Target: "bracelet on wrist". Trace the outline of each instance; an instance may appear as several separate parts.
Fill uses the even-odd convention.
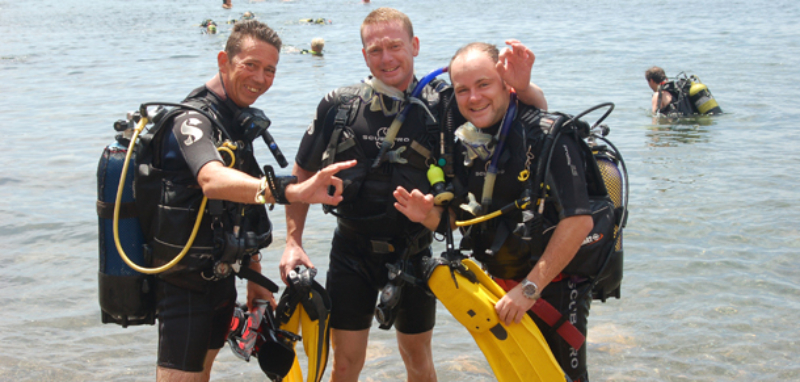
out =
[[[261,177],[260,182],[259,188],[255,195],[254,200],[256,204],[266,204],[266,195],[265,197],[267,186],[268,188],[268,182],[266,177]]]
[[[286,189],[288,185],[297,183],[297,176],[276,176],[271,165],[265,165],[264,168],[265,177],[268,186],[276,203],[286,205],[291,204],[286,197]]]

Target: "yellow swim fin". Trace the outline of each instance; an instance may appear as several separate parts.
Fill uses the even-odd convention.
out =
[[[288,275],[289,284],[280,299],[276,313],[282,329],[302,335],[303,346],[308,359],[307,382],[321,382],[327,363],[330,346],[330,329],[328,323],[331,305],[330,299],[323,287],[313,279],[317,270],[310,268],[299,272],[293,271]],[[303,382],[303,374],[299,363],[295,357],[295,363],[284,381]]]
[[[506,293],[470,259],[448,261],[441,258],[441,261],[435,259],[428,280],[429,288],[458,321],[468,330],[485,356],[499,382],[525,381],[530,382],[568,381],[568,379],[558,364],[538,328],[529,316],[525,315],[521,323],[508,326],[501,322],[495,310],[495,304]]]
[[[281,298],[275,313],[280,324],[280,329],[288,331],[295,334],[300,334],[300,311],[303,307],[300,305],[295,305],[293,312],[288,312],[287,309],[288,299]],[[303,377],[302,371],[297,357],[295,357],[292,367],[284,380],[288,382],[303,382]],[[288,314],[288,319],[283,319],[283,317],[287,317],[286,314]],[[287,296],[286,290],[283,296]],[[292,344],[294,347],[295,343]]]

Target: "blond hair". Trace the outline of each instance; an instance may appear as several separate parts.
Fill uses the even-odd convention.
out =
[[[311,47],[312,51],[319,52],[323,50],[325,42],[324,39],[320,38],[314,38],[311,42]]]
[[[395,9],[386,7],[382,7],[370,12],[361,25],[360,33],[361,31],[362,46],[364,42],[364,30],[367,26],[376,24],[394,22],[396,21],[401,23],[401,24],[408,33],[410,38],[414,37],[413,27],[411,21],[407,15]]]

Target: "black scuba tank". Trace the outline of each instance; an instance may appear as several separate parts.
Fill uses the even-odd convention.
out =
[[[129,325],[154,324],[155,316],[154,280],[151,276],[140,273],[129,267],[122,259],[116,247],[113,231],[114,206],[121,177],[123,171],[127,171],[126,180],[122,193],[121,206],[119,216],[119,238],[120,244],[130,260],[137,264],[147,264],[144,253],[145,240],[134,203],[133,186],[135,167],[133,157],[127,169],[123,168],[129,140],[120,133],[116,141],[105,148],[99,162],[97,171],[98,191],[97,211],[99,219],[99,261],[98,284],[102,323],[115,323],[125,327]],[[131,121],[119,121],[114,127],[119,131],[130,125]]]
[[[614,233],[617,238],[614,247],[596,278],[596,283],[592,291],[593,298],[605,302],[608,297],[620,298],[621,283],[623,276],[623,246],[622,227],[624,227],[625,211],[625,205],[623,185],[623,177],[619,167],[619,159],[604,147],[594,152],[594,157],[603,179],[606,188],[615,208],[615,220]]]

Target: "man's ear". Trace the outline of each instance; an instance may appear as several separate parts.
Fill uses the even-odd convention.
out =
[[[219,71],[223,73],[227,73],[227,66],[229,62],[227,52],[223,51],[220,51],[217,58]]]
[[[416,36],[414,36],[411,41],[412,43],[412,53],[415,58],[418,55],[420,47],[419,42],[419,38]]]

